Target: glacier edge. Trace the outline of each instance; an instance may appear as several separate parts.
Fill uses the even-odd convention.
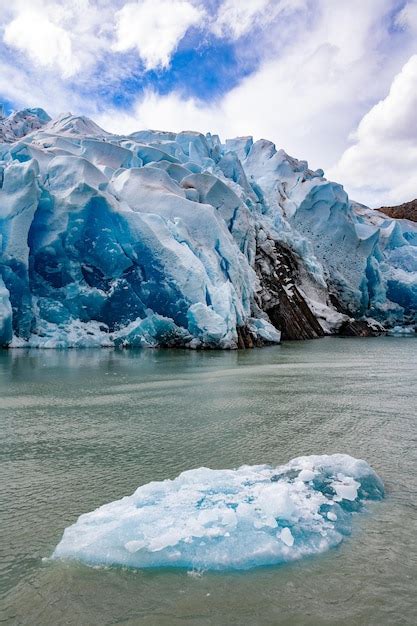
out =
[[[53,121],[42,109],[27,109],[0,120],[0,345],[4,347],[39,347],[52,348],[110,346],[217,348],[235,348],[278,343],[282,339],[305,339],[331,334],[379,334],[399,328],[417,328],[417,225],[405,220],[395,220],[350,201],[342,186],[326,180],[322,170],[311,171],[305,161],[298,161],[265,140],[254,141],[249,136],[221,142],[217,136],[190,131],[179,133],[142,130],[127,136],[109,134],[87,118],[66,114]]]

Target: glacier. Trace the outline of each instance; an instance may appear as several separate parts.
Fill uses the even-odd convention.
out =
[[[247,137],[221,141],[217,135],[186,131],[178,133],[144,130],[126,136],[110,134],[86,117],[64,114],[53,121],[43,109],[25,109],[0,120],[0,346],[50,348],[112,346],[214,348],[235,348],[278,343],[282,339],[316,338],[327,334],[378,334],[403,328],[415,330],[417,322],[417,224],[406,220],[394,219],[349,200],[341,185],[325,180],[323,170],[310,171],[307,162],[295,160],[270,142]]]
[[[77,560],[93,566],[160,567],[177,567],[202,570],[248,569],[253,567],[280,564],[321,553],[337,545],[352,532],[352,516],[363,510],[365,501],[380,500],[385,496],[383,482],[366,462],[343,454],[330,455],[298,457],[285,465],[273,467],[267,465],[243,466],[236,470],[216,470],[201,468],[184,472],[175,479],[148,483],[138,488],[134,494],[102,506],[92,512],[80,516],[74,524],[66,529],[52,556],[53,559]]]

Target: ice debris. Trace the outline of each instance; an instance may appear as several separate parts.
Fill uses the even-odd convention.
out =
[[[175,479],[149,483],[138,488],[134,494],[102,506],[94,511],[80,516],[72,526],[68,527],[53,554],[54,559],[74,559],[93,565],[139,567],[177,567],[210,570],[247,569],[258,566],[284,563],[322,552],[340,543],[351,531],[353,515],[363,509],[364,502],[384,498],[383,482],[366,462],[343,454],[328,455],[299,457],[282,466],[243,466],[236,470],[215,470],[201,468],[184,472]]]

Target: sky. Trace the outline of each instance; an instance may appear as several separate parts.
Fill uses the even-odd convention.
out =
[[[39,105],[53,117],[66,112],[88,115],[109,132],[128,133],[144,128],[178,131],[188,129],[221,134],[222,139],[242,135],[268,139],[293,156],[307,160],[312,168],[324,168],[327,177],[342,183],[352,198],[373,207],[403,202],[417,197],[417,0],[12,0],[0,0],[0,100],[8,111]]]

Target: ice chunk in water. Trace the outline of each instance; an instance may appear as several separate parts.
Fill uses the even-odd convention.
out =
[[[353,514],[361,510],[365,500],[380,500],[384,495],[384,488],[380,479],[366,462],[338,454],[330,456],[308,456],[295,459],[286,465],[275,467],[265,465],[240,467],[236,470],[215,470],[201,468],[184,472],[175,479],[149,483],[138,488],[134,494],[110,503],[80,517],[77,522],[67,528],[52,557],[58,559],[76,559],[92,565],[114,565],[136,567],[178,567],[219,570],[252,568],[257,566],[283,563],[322,552],[340,543],[345,536],[350,534]]]

